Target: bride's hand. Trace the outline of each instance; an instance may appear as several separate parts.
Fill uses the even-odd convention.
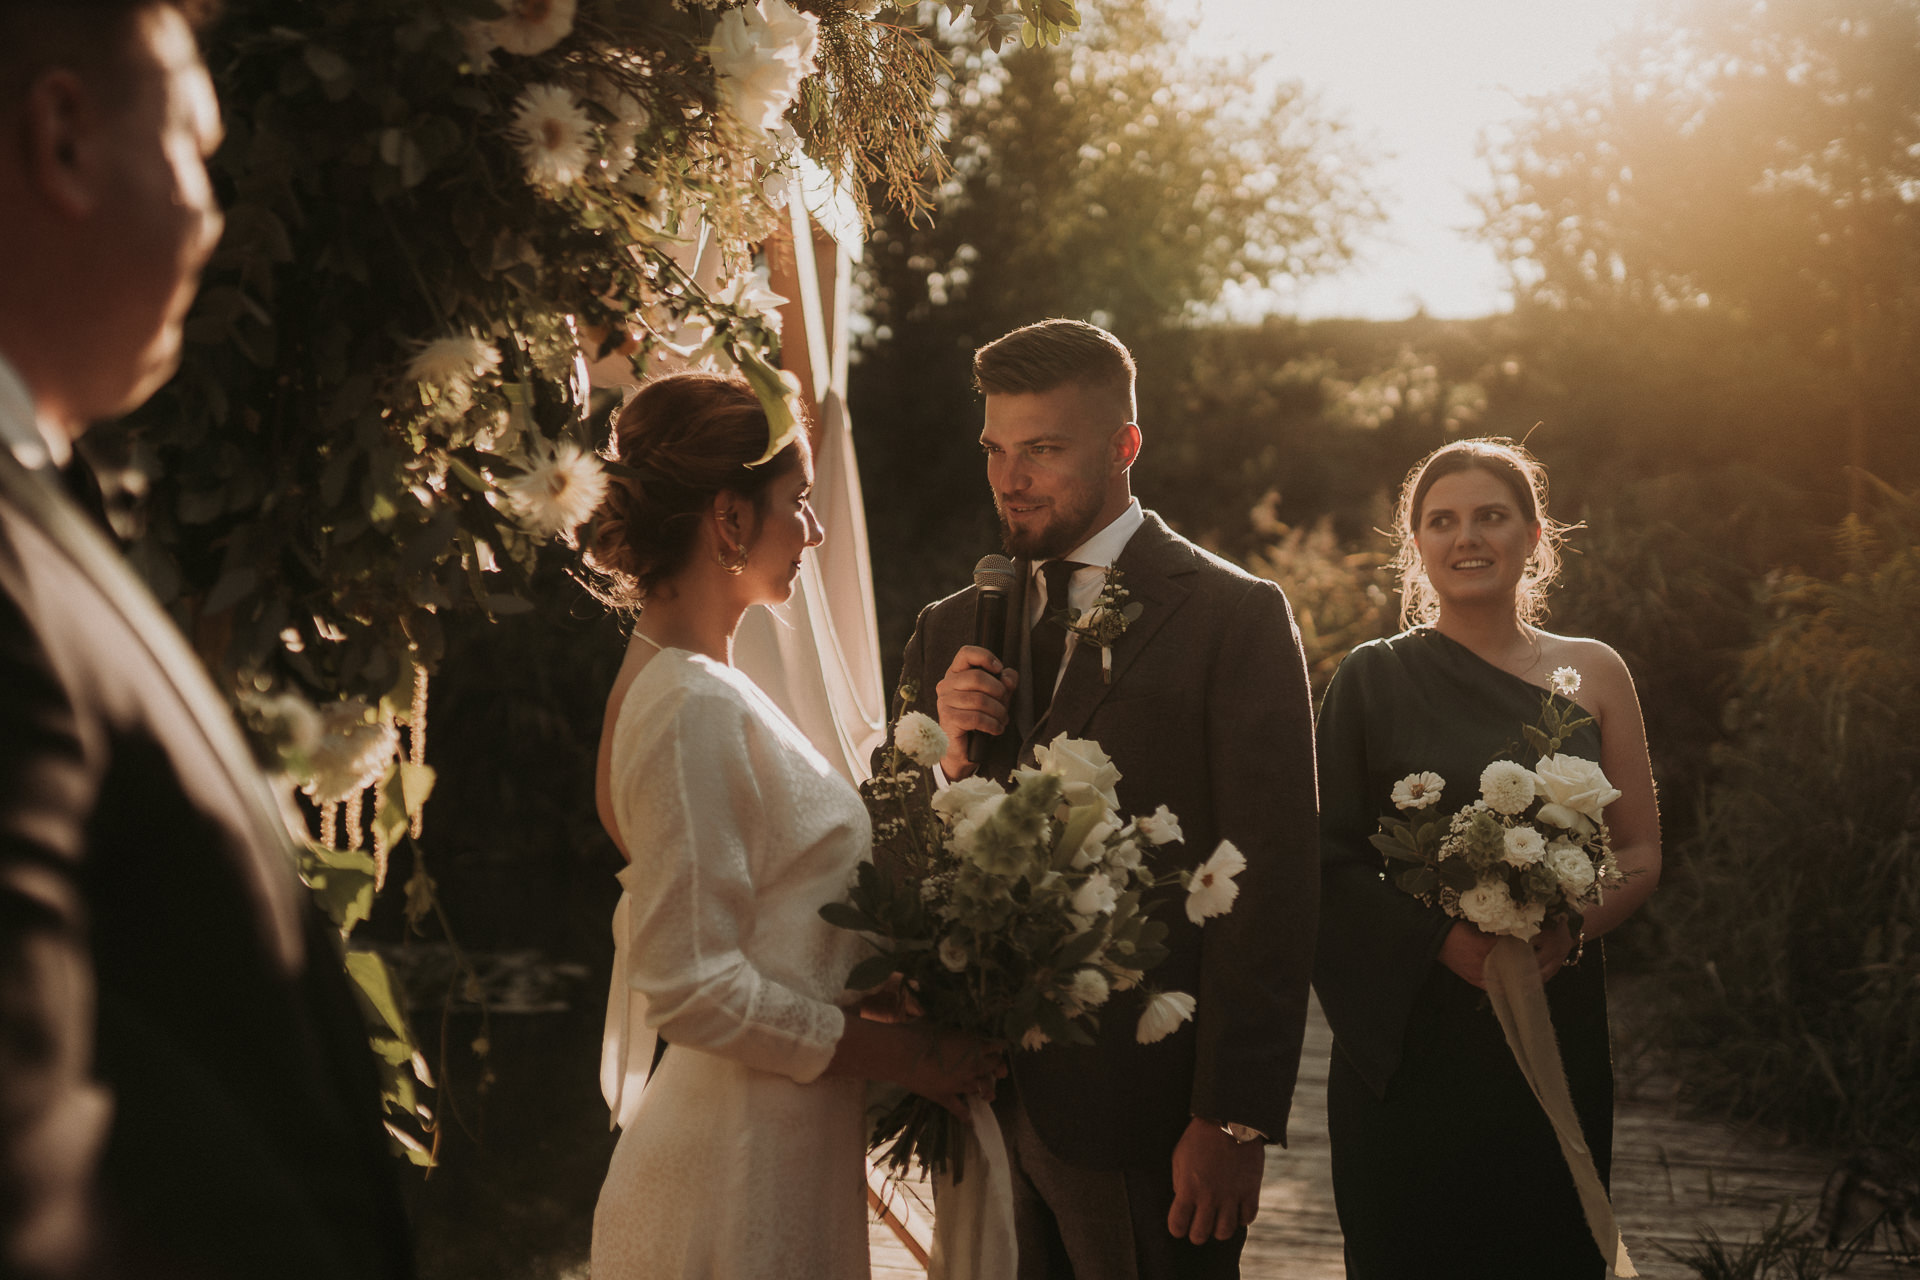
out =
[[[859,1002],[859,1015],[869,1020],[884,1023],[903,1023],[921,1016],[923,1011],[901,974],[896,973],[889,976],[881,985],[866,993]]]
[[[1495,941],[1494,936],[1485,933],[1466,921],[1456,921],[1444,940],[1437,957],[1438,961],[1464,981],[1478,988],[1485,989],[1485,963]]]
[[[963,1121],[969,1120],[968,1097],[992,1101],[996,1082],[1007,1074],[1004,1047],[976,1036],[920,1026],[908,1029],[919,1038],[920,1048],[898,1084],[941,1105]]]

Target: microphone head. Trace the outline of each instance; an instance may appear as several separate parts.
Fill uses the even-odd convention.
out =
[[[973,572],[973,583],[980,591],[1004,594],[1011,592],[1017,580],[1014,564],[1008,557],[998,554],[990,554],[983,557],[977,562]]]

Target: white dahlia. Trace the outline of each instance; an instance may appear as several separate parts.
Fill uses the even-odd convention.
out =
[[[1488,807],[1501,814],[1512,815],[1520,813],[1533,801],[1536,793],[1536,775],[1514,761],[1498,760],[1487,766],[1480,778],[1481,795]]]

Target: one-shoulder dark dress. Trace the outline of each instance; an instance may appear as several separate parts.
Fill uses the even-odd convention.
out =
[[[1446,779],[1437,812],[1452,812],[1477,799],[1479,774],[1503,755],[1532,765],[1520,728],[1538,722],[1545,691],[1487,663],[1438,631],[1422,628],[1357,648],[1337,671],[1322,706],[1318,745],[1322,814],[1322,909],[1315,986],[1335,1037],[1328,1102],[1334,1185],[1350,1280],[1582,1280],[1605,1275],[1605,1264],[1587,1229],[1572,1181],[1545,1115],[1522,1078],[1485,995],[1435,960],[1452,919],[1382,879],[1384,860],[1369,842],[1383,815],[1393,814],[1391,787],[1408,774],[1431,770]],[[1610,1166],[1613,1085],[1601,947],[1594,943],[1578,966],[1561,970],[1546,989],[1576,1110],[1603,1181]],[[1562,750],[1598,761],[1599,731],[1590,723],[1577,731]]]

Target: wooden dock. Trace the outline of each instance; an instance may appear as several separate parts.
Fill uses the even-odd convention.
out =
[[[1616,1112],[1613,1195],[1616,1211],[1638,1269],[1649,1280],[1690,1280],[1696,1272],[1670,1258],[1663,1248],[1684,1249],[1696,1243],[1700,1230],[1712,1230],[1730,1244],[1757,1236],[1788,1205],[1790,1215],[1813,1214],[1832,1163],[1823,1156],[1679,1113],[1669,1082],[1624,1071]],[[1311,1012],[1288,1149],[1270,1149],[1258,1218],[1251,1226],[1242,1265],[1244,1280],[1344,1280],[1340,1230],[1333,1204],[1325,1107],[1330,1034],[1316,1004]],[[926,1274],[888,1228],[876,1221],[870,1236],[875,1280],[913,1280]],[[1882,1258],[1863,1254],[1845,1272],[1853,1280],[1912,1280],[1920,1273]],[[900,1188],[910,1204],[913,1230],[926,1231],[932,1217],[923,1186]]]

